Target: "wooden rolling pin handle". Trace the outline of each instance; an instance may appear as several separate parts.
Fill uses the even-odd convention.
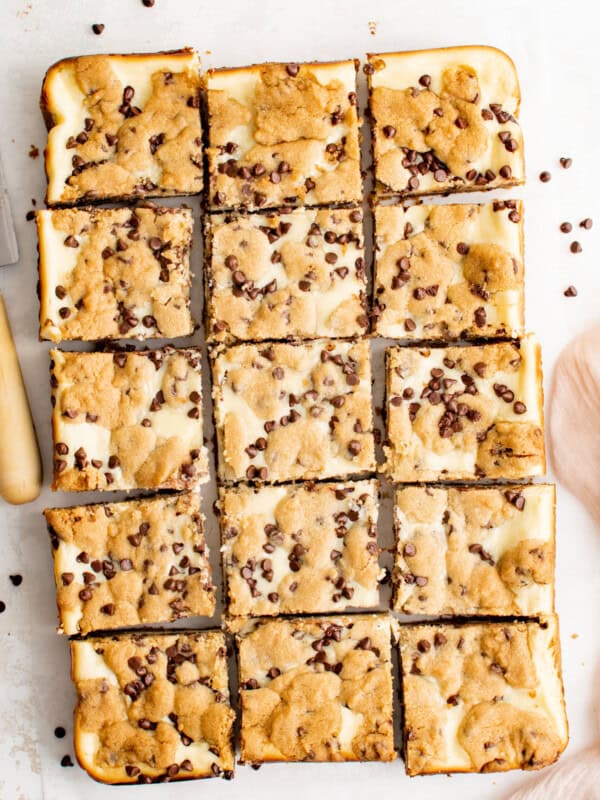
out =
[[[39,496],[42,484],[42,468],[38,444],[21,371],[2,296],[0,294],[0,495],[10,504],[21,504],[31,502]]]

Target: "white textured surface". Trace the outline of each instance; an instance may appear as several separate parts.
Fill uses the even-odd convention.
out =
[[[567,340],[599,317],[600,277],[597,260],[600,213],[595,176],[600,154],[600,90],[596,81],[597,25],[592,4],[584,0],[533,2],[477,0],[382,1],[320,0],[210,3],[205,0],[157,0],[154,9],[145,9],[140,0],[61,0],[3,0],[0,9],[0,47],[5,72],[0,87],[0,144],[17,227],[21,258],[19,266],[0,268],[0,288],[6,299],[44,453],[47,486],[50,473],[50,409],[47,377],[48,345],[37,342],[36,248],[34,224],[24,221],[34,196],[41,203],[45,186],[42,160],[27,158],[30,143],[43,148],[46,133],[37,105],[44,70],[60,57],[88,52],[122,52],[196,45],[206,66],[240,65],[262,60],[339,59],[373,52],[481,42],[505,48],[516,61],[521,81],[529,183],[525,190],[527,325],[542,342],[547,387],[555,358]],[[159,800],[202,798],[289,800],[323,794],[352,800],[365,796],[410,796],[411,800],[504,800],[516,787],[528,784],[535,776],[520,773],[406,779],[401,760],[391,764],[267,765],[257,772],[241,766],[233,784],[221,781],[113,789],[93,783],[80,769],[61,769],[59,760],[70,748],[72,695],[66,642],[53,632],[56,622],[50,550],[40,511],[44,505],[71,504],[94,496],[51,495],[47,487],[36,504],[16,509],[0,503],[3,556],[0,571],[0,597],[8,606],[0,618],[0,797],[12,800],[128,800],[141,797]],[[595,707],[600,663],[600,632],[596,618],[600,602],[600,531],[573,497],[559,487],[557,602],[561,626],[571,742],[564,759],[572,759],[596,740]],[[572,237],[559,233],[557,226],[566,218],[575,225]],[[596,226],[589,232],[576,228],[579,219],[593,216]],[[577,299],[565,299],[561,291],[572,282],[580,290]],[[583,254],[570,255],[567,245],[574,237],[583,243]],[[12,587],[7,575],[20,571],[25,577],[20,588]],[[572,170],[562,171],[557,162],[560,155],[573,157]],[[97,21],[107,25],[102,37],[93,36],[89,26]],[[552,182],[542,185],[536,177],[542,169],[552,170]],[[194,310],[198,313],[201,291],[198,278],[193,286]],[[61,724],[67,727],[67,739],[54,739],[53,728]],[[213,557],[218,556],[213,524],[208,536]],[[196,273],[200,273],[199,246],[191,253]],[[391,541],[389,523],[383,525],[383,541]],[[202,506],[209,519],[212,496]],[[369,33],[368,21],[377,22],[375,36]],[[191,202],[197,220],[198,202]]]

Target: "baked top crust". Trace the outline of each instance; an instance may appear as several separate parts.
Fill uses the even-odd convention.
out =
[[[390,761],[395,759],[392,718],[391,619],[383,614],[275,620],[257,624],[251,632],[238,637],[241,719],[241,761],[255,763],[275,761]]]
[[[40,338],[57,342],[68,340],[175,338],[192,334],[195,326],[190,314],[190,282],[189,254],[192,244],[193,219],[190,209],[149,206],[113,209],[97,208],[42,210],[36,213],[39,247],[40,298]]]
[[[550,615],[538,621],[521,622],[473,623],[463,625],[435,624],[400,627],[400,648],[405,716],[404,742],[406,768],[409,775],[454,772],[489,772],[516,769],[539,769],[553,763],[567,746],[568,732],[562,685],[557,617]]]
[[[260,487],[238,486],[220,491],[220,515],[223,564],[226,580],[227,614],[234,616],[266,616],[343,611],[351,607],[374,608],[379,604],[378,580],[384,575],[378,563],[377,529],[378,487],[376,481],[359,481]]]
[[[190,616],[212,616],[215,609],[215,588],[212,582],[199,493],[184,493],[116,503],[45,509],[44,513],[52,541],[60,625],[59,632],[69,635],[107,629],[115,629],[144,624],[167,622]]]
[[[376,206],[375,213],[374,329],[378,335],[396,339],[427,340],[487,337],[516,337],[522,334],[524,321],[523,215],[522,202],[509,200],[480,205],[414,205],[405,209],[400,206]]]
[[[234,755],[232,744],[234,713],[230,707],[225,636],[217,631],[182,631],[171,634],[155,633],[127,633],[105,637],[71,641],[72,676],[77,694],[74,722],[75,753],[80,764],[96,781],[112,784],[160,782],[217,776],[233,777]]]
[[[214,210],[243,207],[250,209],[277,207],[284,205],[329,205],[335,203],[360,202],[362,193],[356,87],[357,62],[350,60],[334,63],[278,64],[271,63],[232,69],[209,70],[204,77],[208,116],[209,205]]]
[[[520,91],[515,65],[505,53],[492,47],[468,46],[396,53],[368,54],[369,89],[375,163],[376,190],[382,194],[416,195],[442,193],[450,191],[476,191],[522,184],[525,178],[523,140],[518,121]]]
[[[227,482],[247,479],[272,482],[358,475],[376,470],[372,428],[371,369],[368,342],[317,340],[298,344],[277,343],[260,345],[250,344],[237,345],[217,352],[213,360],[213,401],[218,443],[218,470],[220,479]]]
[[[362,210],[299,209],[252,215],[233,214],[209,216],[206,221],[207,259],[206,263],[207,337],[209,342],[222,341],[359,336],[368,329]]]
[[[545,474],[541,351],[535,337],[529,333],[516,344],[508,343],[423,349],[415,347],[391,348],[387,351],[386,380],[387,439],[384,445],[385,463],[382,470],[395,481],[410,482],[443,480],[518,479]]]
[[[54,449],[54,490],[181,489],[190,488],[208,479],[207,455],[203,443],[201,365],[201,351],[197,348],[175,349],[168,347],[153,351],[82,353],[51,350],[51,382],[53,413],[52,418]]]
[[[554,609],[555,517],[555,486],[538,484],[526,486],[447,488],[435,486],[398,488],[395,495],[394,520],[396,543],[393,577],[393,608],[400,613],[466,616],[534,616],[551,613]]]
[[[146,196],[168,196],[199,193],[203,187],[202,164],[202,136],[199,107],[200,77],[198,56],[192,49],[153,54],[95,55],[64,59],[53,65],[46,74],[42,90],[41,107],[49,131],[45,159],[48,186],[46,199],[49,206],[111,199],[120,200]]]

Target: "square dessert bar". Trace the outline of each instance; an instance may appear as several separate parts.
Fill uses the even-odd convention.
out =
[[[68,508],[48,508],[44,512],[52,543],[60,625],[59,632],[70,635],[98,630],[122,628],[143,624],[167,622],[190,616],[212,616],[215,609],[215,588],[212,582],[198,492],[187,492],[116,503],[87,505]]]
[[[223,562],[226,581],[227,612],[233,616],[265,616],[343,611],[351,607],[376,608],[379,603],[378,581],[384,574],[378,563],[377,529],[378,487],[374,480],[343,483],[308,483],[295,485],[258,487],[242,486],[221,490],[220,500]]]
[[[52,424],[54,449],[54,471],[53,490],[184,489],[208,480],[207,454],[203,442],[201,369],[201,352],[196,347],[178,350],[168,347],[159,350],[130,352],[67,352],[51,349]]]
[[[49,132],[45,158],[48,186],[46,199],[49,206],[94,201],[131,199],[142,196],[170,196],[199,193],[203,189],[199,61],[197,54],[191,49],[154,54],[94,55],[64,59],[51,66],[44,79],[41,98],[41,108]]]
[[[131,338],[144,339],[160,337],[173,338],[193,334],[194,325],[190,312],[190,279],[189,254],[192,243],[193,218],[190,209],[146,206],[134,208],[105,209],[101,208],[45,210],[37,212],[39,249],[40,303],[40,338],[58,342],[65,340],[89,340]]]
[[[523,333],[524,315],[524,291],[522,203],[509,200],[482,205],[415,205],[405,208],[398,206],[378,206],[375,210],[375,268],[374,291],[375,332],[381,336],[399,339],[444,340],[474,337],[517,337]]]
[[[279,207],[283,205],[320,205],[361,201],[362,188],[359,145],[359,120],[357,110],[356,79],[357,61],[350,60],[336,63],[277,64],[271,63],[231,69],[209,70],[205,78],[208,124],[209,203],[212,209]]]
[[[525,181],[523,141],[518,121],[520,90],[515,66],[506,53],[491,47],[469,46],[396,53],[369,54],[367,66],[375,168],[376,190],[379,194],[408,195],[438,194],[453,191],[478,191],[521,184]]]
[[[218,476],[223,481],[255,480],[274,482],[358,475],[374,471],[376,467],[372,426],[371,369],[368,341],[344,342],[318,340],[300,344],[274,343],[262,345],[244,344],[221,350],[213,358],[213,398],[218,447]]]
[[[414,347],[391,348],[386,351],[386,388],[387,439],[384,445],[385,464],[383,470],[393,481],[410,482],[445,480],[508,479],[516,480],[544,474],[545,468],[541,358],[541,350],[533,335],[528,334],[517,343],[499,343],[476,346],[462,346],[426,349]]]
[[[407,773],[411,775],[456,772],[492,772],[516,769],[539,769],[553,763],[567,746],[568,730],[561,676],[560,651],[557,617],[550,615],[537,621],[517,622],[486,622],[458,625],[434,623],[400,627],[400,647],[404,712],[404,755]]]
[[[260,214],[211,215],[207,218],[206,233],[205,285],[207,318],[207,337],[210,342],[221,341],[359,336],[368,329],[362,210],[356,209],[299,209]]]
[[[241,715],[241,761],[255,764],[278,761],[393,761],[395,757],[392,716],[391,618],[381,615],[359,615],[271,620],[257,624],[248,633],[238,636],[238,657]]]
[[[157,632],[130,633],[71,641],[72,676],[77,694],[74,722],[75,753],[81,766],[94,779],[107,784],[152,783],[218,776],[228,779],[232,777],[234,768],[233,731],[234,713],[230,705],[225,634],[215,631],[180,631],[169,634]]]
[[[554,612],[555,510],[555,486],[537,484],[525,486],[446,488],[434,486],[401,487],[395,493],[394,516],[396,547],[393,577],[393,609],[401,613],[466,616],[534,616]]]

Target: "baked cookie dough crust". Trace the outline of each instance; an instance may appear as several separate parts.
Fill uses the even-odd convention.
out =
[[[199,493],[185,493],[116,503],[45,509],[44,513],[51,537],[60,623],[59,632],[69,635],[153,623],[167,622],[190,616],[212,616],[215,609],[215,588],[212,582]]]
[[[408,775],[456,772],[492,772],[516,769],[540,769],[555,762],[567,745],[568,731],[561,675],[560,650],[557,617],[550,615],[537,621],[472,623],[463,625],[435,624],[400,627],[400,650],[402,671],[404,714],[404,755]]]
[[[127,633],[105,637],[71,641],[72,676],[77,694],[74,722],[75,753],[80,764],[95,780],[110,784],[153,783],[217,776],[233,778],[234,754],[232,744],[234,713],[230,707],[225,637],[221,632],[211,631],[198,632],[184,631],[171,634],[157,633]]]
[[[372,426],[371,369],[368,341],[342,342],[318,340],[299,344],[275,343],[261,345],[245,344],[218,351],[213,358],[213,398],[218,447],[218,476],[224,482],[247,480],[279,482],[359,475],[374,471],[376,467]]]
[[[251,632],[237,637],[241,712],[241,761],[255,763],[279,761],[391,761],[395,759],[392,717],[391,620],[383,614],[275,620],[257,624]]]
[[[198,348],[176,349],[168,347],[155,351],[82,353],[51,350],[52,421],[54,452],[54,471],[53,490],[182,489],[191,488],[208,479],[207,455],[203,443],[201,369],[201,352]]]
[[[45,158],[48,186],[46,200],[49,206],[104,200],[122,200],[147,196],[171,196],[200,193],[203,189],[199,61],[197,54],[191,49],[154,54],[94,55],[70,58],[57,62],[46,73],[41,94],[41,108],[49,132]]]
[[[393,575],[393,609],[401,613],[464,616],[533,616],[552,613],[554,608],[555,519],[555,486],[538,484],[526,486],[444,488],[435,486],[398,488],[395,495],[394,516],[396,547]]]
[[[250,340],[359,336],[369,329],[366,293],[367,281],[365,267],[362,210],[356,209],[300,209],[248,215],[234,214],[208,216],[206,220],[206,268],[205,285],[207,316],[207,341],[212,342]]]
[[[42,210],[36,214],[39,246],[40,305],[40,338],[57,342],[71,340],[174,338],[193,334],[194,326],[190,313],[190,283],[189,253],[192,243],[193,218],[190,209],[150,206],[114,209],[97,208]]]
[[[413,340],[447,340],[461,338],[517,337],[523,333],[524,317],[524,290],[522,205],[520,201],[509,200],[480,205],[447,205],[377,206],[375,212],[374,330],[378,335],[390,338]]]
[[[362,193],[356,87],[357,60],[329,63],[281,64],[271,63],[231,69],[209,70],[203,79],[206,91],[208,130],[209,207],[215,210],[238,208],[258,209],[288,205],[326,205],[334,203],[360,202]]]
[[[344,611],[350,608],[376,608],[379,603],[378,581],[384,574],[378,563],[377,531],[378,489],[376,481],[360,481],[353,483],[322,483],[252,488],[246,485],[220,491],[220,513],[223,565],[226,581],[227,614],[234,616],[266,616]]]
[[[379,194],[408,195],[438,194],[453,191],[477,191],[523,184],[525,179],[523,140],[518,122],[520,91],[515,65],[504,52],[484,45],[395,53],[369,54],[367,67],[375,168],[376,190]]]
[[[517,343],[497,343],[478,346],[462,346],[426,349],[417,347],[391,348],[386,351],[386,392],[387,437],[384,443],[385,464],[382,469],[393,481],[408,482],[447,480],[507,479],[515,480],[545,474],[541,349],[534,336],[529,333]]]

